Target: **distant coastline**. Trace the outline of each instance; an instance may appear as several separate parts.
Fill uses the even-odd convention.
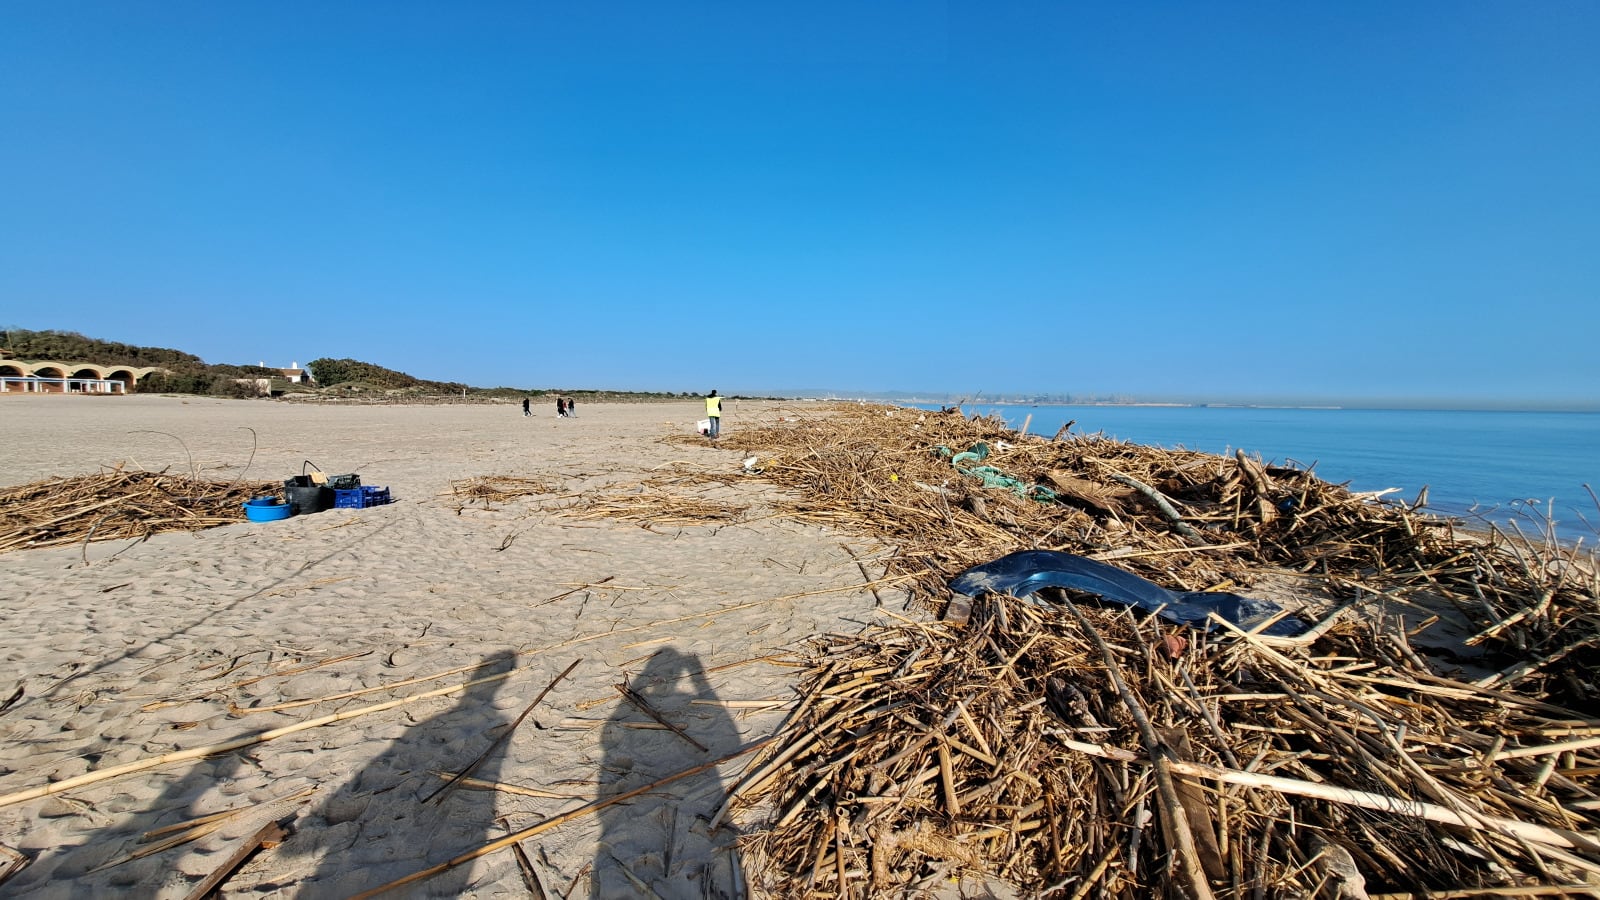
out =
[[[1256,409],[1341,410],[1347,408],[1339,405],[1314,404],[1197,402],[1148,401],[1079,401],[1069,402],[1035,401],[971,400],[963,405],[1019,407],[1110,407]],[[927,403],[940,401],[905,400],[910,403]]]
[[[1470,403],[1443,401],[1382,401],[1370,399],[1340,403],[1322,401],[1260,400],[1179,401],[1175,400],[1037,399],[942,396],[935,394],[910,393],[896,394],[828,392],[796,394],[792,396],[822,401],[875,402],[909,406],[928,405],[975,407],[1046,407],[1224,409],[1363,411],[1494,412],[1509,413],[1560,413],[1591,414],[1600,413],[1600,403],[1586,405],[1523,403]]]

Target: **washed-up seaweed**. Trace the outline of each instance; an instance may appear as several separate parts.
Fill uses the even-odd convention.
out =
[[[114,469],[86,475],[52,478],[0,490],[0,552],[110,540],[142,538],[162,532],[199,530],[246,520],[242,504],[253,497],[282,490],[280,483],[247,481],[213,481],[165,472]]]
[[[1299,468],[1075,435],[1029,439],[991,419],[852,405],[723,438],[723,444],[757,456],[764,475],[788,489],[787,513],[881,541],[887,576],[907,579],[912,603],[942,614],[957,573],[1020,549],[1056,549],[1109,562],[1176,591],[1211,590],[1288,578],[1320,624],[1297,641],[1246,634],[1219,619],[1213,632],[1171,625],[1053,587],[1026,600],[986,594],[973,601],[967,622],[909,622],[816,640],[793,714],[731,792],[722,818],[758,805],[765,812],[745,841],[755,882],[766,896],[916,897],[963,872],[1010,883],[1027,896],[1420,896],[1450,892],[1589,896],[1600,882],[1600,719],[1593,716],[1600,620],[1593,558],[1545,529],[1533,537],[1485,525],[1471,532],[1412,505],[1357,495]],[[1448,624],[1454,639],[1419,643]]]

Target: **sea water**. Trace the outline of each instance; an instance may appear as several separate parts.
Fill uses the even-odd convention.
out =
[[[1427,486],[1427,508],[1437,513],[1501,521],[1513,515],[1554,518],[1564,538],[1593,535],[1600,526],[1600,512],[1587,488],[1600,474],[1600,413],[1335,409],[1176,406],[968,405],[961,407],[965,413],[998,414],[1011,427],[1049,438],[1070,420],[1074,435],[1097,434],[1134,443],[1228,455],[1240,449],[1271,464],[1310,469],[1321,479],[1359,492],[1400,488],[1387,498],[1411,502]],[[937,409],[938,405],[914,404],[922,409]]]

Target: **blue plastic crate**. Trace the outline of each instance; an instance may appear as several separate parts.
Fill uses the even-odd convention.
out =
[[[334,508],[339,509],[361,509],[374,506],[387,504],[393,501],[388,487],[362,486],[350,489],[334,490],[335,499]]]

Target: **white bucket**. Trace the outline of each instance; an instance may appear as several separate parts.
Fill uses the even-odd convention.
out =
[[[704,435],[708,435],[710,430],[710,419],[701,419],[697,424],[698,433]]]

